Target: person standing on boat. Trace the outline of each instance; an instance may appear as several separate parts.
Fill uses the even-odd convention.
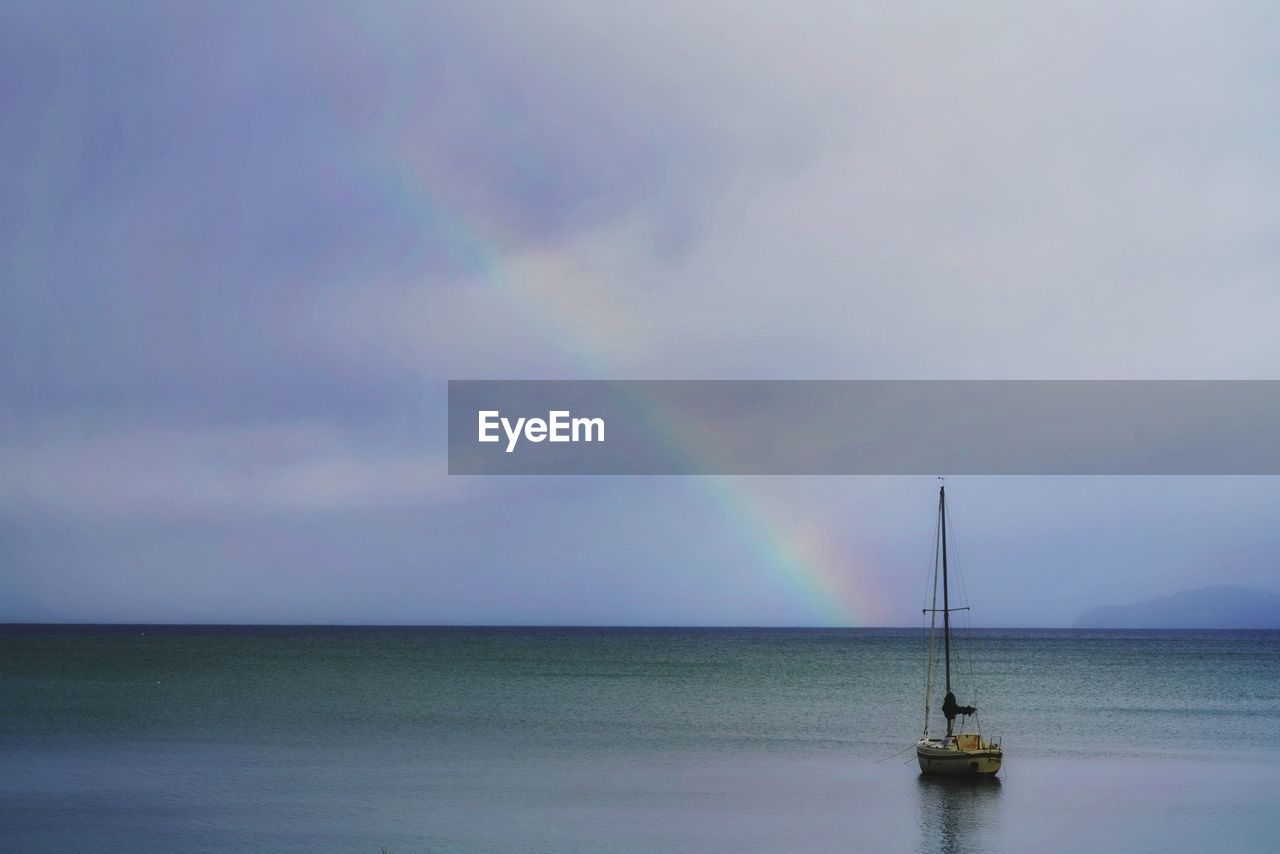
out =
[[[947,721],[947,735],[951,736],[954,720],[957,715],[971,715],[976,712],[976,708],[972,706],[960,706],[957,702],[953,692],[947,691],[942,707],[943,713]]]

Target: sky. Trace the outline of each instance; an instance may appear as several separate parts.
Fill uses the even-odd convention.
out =
[[[918,625],[930,575],[937,480],[931,477],[451,477],[445,473],[445,382],[450,379],[1280,379],[1280,113],[1277,109],[1280,10],[1268,3],[591,3],[0,3],[0,556],[0,621],[728,625]],[[974,625],[1067,625],[1083,610],[1213,583],[1280,591],[1279,480],[1268,477],[953,477],[947,488]]]

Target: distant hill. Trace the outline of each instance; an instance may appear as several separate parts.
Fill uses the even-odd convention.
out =
[[[1073,624],[1078,628],[1257,628],[1280,629],[1280,595],[1258,590],[1232,586],[1210,586],[1155,598],[1139,603],[1095,608],[1082,614]]]

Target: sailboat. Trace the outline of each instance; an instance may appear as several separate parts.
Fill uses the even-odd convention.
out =
[[[957,704],[952,686],[952,646],[950,613],[968,608],[951,608],[950,603],[948,577],[945,484],[939,491],[939,529],[942,590],[942,608],[937,608],[938,578],[938,563],[935,557],[932,606],[924,611],[931,614],[929,633],[929,656],[926,668],[925,713],[923,734],[916,744],[916,752],[921,773],[929,775],[964,776],[993,776],[1000,770],[1003,757],[1000,741],[984,739],[976,725],[976,708]],[[932,700],[936,637],[936,617],[939,612],[943,617],[942,639],[944,650],[946,695],[942,707],[946,723],[946,734],[940,737],[930,734],[930,708]],[[961,727],[972,718],[975,723],[974,731],[954,732],[956,717],[961,718]]]

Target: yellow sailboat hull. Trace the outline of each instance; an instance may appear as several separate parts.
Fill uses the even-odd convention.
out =
[[[944,776],[993,776],[1000,770],[1003,756],[1001,747],[996,743],[989,742],[976,733],[965,733],[946,738],[922,738],[915,747],[921,773]]]

